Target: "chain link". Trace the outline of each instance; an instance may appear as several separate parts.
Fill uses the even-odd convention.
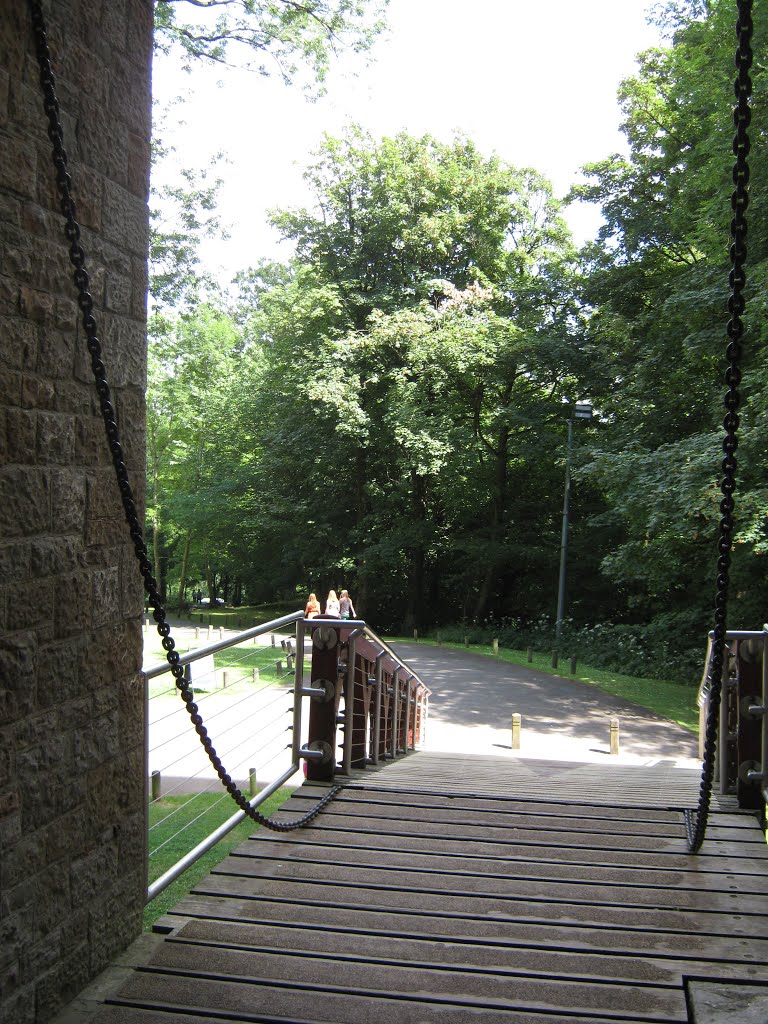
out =
[[[123,454],[94,315],[85,255],[80,239],[81,235],[72,194],[72,184],[66,153],[45,22],[39,0],[29,0],[30,10],[39,67],[44,109],[48,120],[48,135],[52,145],[52,155],[61,210],[65,220],[64,233],[69,243],[69,259],[75,269],[73,275],[102,416],[126,519],[146,591],[153,609],[153,615],[174,680],[201,743],[222,784],[239,808],[252,820],[274,831],[287,832],[308,824],[340,792],[341,786],[333,786],[311,810],[300,818],[289,822],[276,821],[259,813],[226,771],[209,737],[182,668],[149,559]]]
[[[731,235],[729,285],[730,289],[725,381],[727,388],[723,401],[725,409],[721,491],[723,496],[720,505],[721,514],[717,569],[715,611],[709,701],[705,733],[704,752],[698,807],[696,812],[686,810],[685,821],[689,850],[694,853],[700,849],[705,837],[713,783],[724,664],[726,657],[726,616],[732,543],[737,439],[743,328],[742,316],[745,308],[744,290],[746,286],[747,228],[746,212],[749,201],[749,168],[747,160],[750,150],[749,128],[751,117],[750,100],[752,85],[749,71],[752,63],[752,0],[736,0],[738,14],[736,26],[737,46],[735,61],[737,72],[734,85],[736,101],[733,111],[735,133],[733,141],[734,154]],[[726,772],[725,751],[721,755],[721,771]]]

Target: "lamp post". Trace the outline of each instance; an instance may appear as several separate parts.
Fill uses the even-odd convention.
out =
[[[571,459],[574,419],[592,420],[593,410],[592,405],[585,403],[576,403],[572,408],[568,423],[568,430],[562,522],[560,564],[555,639],[559,643],[564,615],[565,595],[569,509],[570,487],[570,463]]]

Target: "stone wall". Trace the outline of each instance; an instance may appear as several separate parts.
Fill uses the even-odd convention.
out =
[[[140,932],[145,883],[144,699],[140,680],[142,591],[117,494],[85,348],[55,189],[26,0],[0,4],[0,1022],[45,1022]],[[150,0],[43,0],[77,205],[104,355],[134,486],[143,497],[147,210],[152,12]]]

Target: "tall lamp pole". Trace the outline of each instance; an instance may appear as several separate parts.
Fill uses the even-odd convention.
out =
[[[585,403],[577,403],[572,409],[568,422],[568,430],[562,522],[560,563],[557,608],[555,637],[556,641],[560,640],[564,615],[566,578],[570,483],[570,466],[572,447],[574,419],[582,419],[591,420],[593,415],[592,405]]]

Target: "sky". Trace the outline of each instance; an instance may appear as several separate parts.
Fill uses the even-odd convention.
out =
[[[636,71],[635,54],[660,42],[657,30],[645,21],[651,0],[551,0],[536,4],[521,0],[390,0],[387,34],[375,43],[372,62],[367,67],[358,59],[341,59],[329,79],[326,97],[310,104],[299,89],[243,71],[218,67],[184,74],[177,61],[157,57],[153,77],[154,98],[163,104],[182,94],[187,102],[174,106],[162,138],[176,147],[176,155],[158,170],[159,180],[173,180],[173,159],[181,166],[206,167],[214,153],[223,151],[229,160],[216,171],[224,179],[219,208],[229,239],[206,243],[204,264],[224,282],[261,258],[288,259],[291,249],[267,223],[267,210],[311,204],[301,174],[325,132],[340,133],[349,122],[357,122],[378,138],[404,130],[448,140],[457,130],[467,134],[487,156],[494,152],[514,166],[532,166],[551,180],[557,196],[565,195],[584,164],[625,149],[616,94],[620,81]],[[564,212],[577,243],[593,237],[600,223],[599,210],[586,204],[575,204]]]

